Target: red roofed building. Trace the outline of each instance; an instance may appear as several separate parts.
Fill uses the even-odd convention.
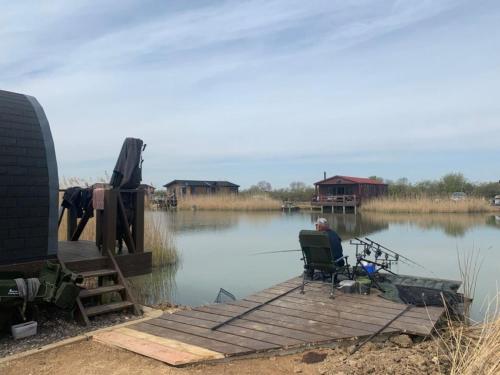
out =
[[[316,195],[313,200],[313,205],[324,206],[358,206],[362,200],[387,195],[388,191],[388,185],[378,180],[366,178],[343,176],[338,175],[319,181],[315,183]]]

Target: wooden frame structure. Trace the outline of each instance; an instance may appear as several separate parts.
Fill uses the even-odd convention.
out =
[[[129,253],[140,253],[144,252],[144,201],[145,191],[138,189],[128,190],[108,189],[104,191],[104,209],[95,209],[96,224],[96,236],[95,243],[104,255],[109,251],[113,254],[116,254],[117,228],[118,222],[121,221],[124,232],[124,241]],[[72,210],[67,210],[67,237],[69,241],[78,241],[93,212],[93,207],[88,207],[84,215],[79,221]],[[134,218],[132,223],[128,221],[122,195],[129,195],[129,200],[133,201]],[[93,205],[91,200],[89,206]],[[62,218],[63,213],[62,211],[60,218]]]

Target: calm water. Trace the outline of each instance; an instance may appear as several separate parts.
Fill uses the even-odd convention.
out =
[[[300,274],[303,266],[299,252],[288,252],[260,255],[254,253],[269,251],[299,249],[298,234],[301,229],[312,229],[319,214],[303,213],[289,214],[273,213],[196,212],[152,212],[174,233],[176,246],[181,256],[178,266],[155,271],[153,274],[134,279],[133,283],[139,288],[145,302],[156,303],[163,301],[172,301],[179,304],[198,305],[213,302],[220,288],[224,288],[240,298]],[[422,264],[425,268],[412,267],[401,263],[392,269],[397,273],[454,279],[460,279],[457,257],[457,252],[462,254],[471,250],[480,251],[480,257],[483,261],[477,286],[473,317],[480,318],[482,314],[482,302],[495,294],[500,270],[500,217],[480,215],[398,215],[378,214],[324,215],[343,239],[344,254],[350,255],[350,263],[354,260],[354,247],[348,244],[351,237],[366,236]]]

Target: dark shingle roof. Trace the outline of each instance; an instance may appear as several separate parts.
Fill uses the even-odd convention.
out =
[[[199,180],[174,180],[162,186],[169,188],[171,185],[178,184],[186,186],[210,186],[217,187],[215,186],[224,187],[239,187],[239,185],[232,183],[228,181],[219,181]]]
[[[336,183],[333,181],[338,180],[346,180],[353,183],[358,184],[384,185],[387,185],[383,182],[378,180],[368,178],[364,178],[347,176],[341,176],[337,175],[317,182],[316,181],[315,185],[322,184],[327,184]]]

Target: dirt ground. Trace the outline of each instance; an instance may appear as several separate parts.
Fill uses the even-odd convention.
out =
[[[69,345],[8,362],[0,365],[0,375],[42,375],[47,374],[54,375],[65,374],[106,375],[163,374],[257,374],[261,375],[276,374],[336,374],[340,375],[385,374],[401,375],[414,373],[423,374],[440,374],[434,342],[425,342],[405,347],[389,342],[382,344],[369,343],[352,356],[348,354],[349,348],[324,349],[312,350],[292,355],[268,357],[255,359],[243,359],[211,365],[200,365],[182,368],[173,368],[161,362],[126,351],[94,342],[90,340]]]

